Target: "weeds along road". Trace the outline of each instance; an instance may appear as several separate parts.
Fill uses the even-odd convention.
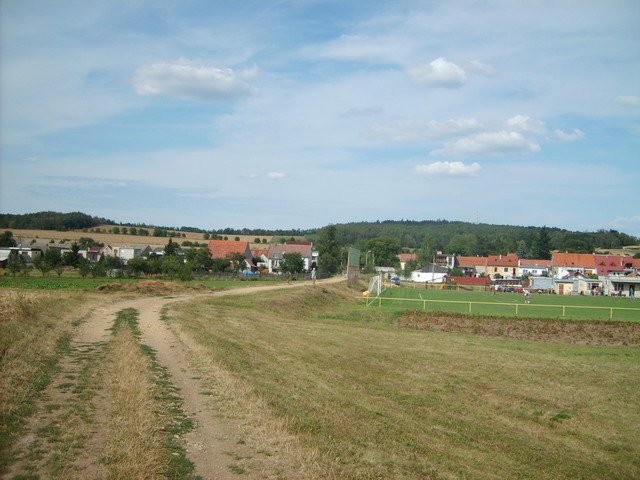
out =
[[[208,293],[179,294],[172,297],[118,297],[111,294],[99,305],[95,304],[75,332],[66,353],[59,362],[59,370],[46,391],[36,413],[29,418],[25,435],[13,446],[17,456],[6,478],[17,476],[48,478],[161,478],[166,476],[167,455],[173,478],[199,477],[206,479],[259,478],[277,476],[281,478],[300,478],[313,475],[291,466],[298,465],[305,454],[284,443],[267,456],[258,454],[237,437],[246,420],[219,414],[212,403],[215,399],[203,384],[207,372],[196,341],[162,319],[163,308],[172,303],[202,298],[241,295],[306,286],[312,282],[296,282],[290,285],[258,286]],[[134,327],[123,328],[116,319],[124,312],[138,317]],[[167,425],[175,429],[172,448],[167,453],[166,438]],[[252,469],[239,468],[233,460],[251,458]],[[151,361],[140,352],[140,345],[151,348]],[[317,281],[317,285],[340,282],[344,277]],[[158,395],[158,385],[149,384],[149,377],[154,377],[165,393]]]

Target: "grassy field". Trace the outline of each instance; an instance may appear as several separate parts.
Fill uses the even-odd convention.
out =
[[[599,345],[570,344],[565,333],[548,342],[527,334],[532,323],[565,324],[566,320],[503,319],[502,324],[521,323],[520,339],[505,338],[498,330],[486,335],[400,327],[402,319],[413,318],[401,310],[368,308],[355,299],[359,292],[341,285],[315,285],[292,290],[197,300],[165,307],[163,319],[198,343],[203,382],[220,418],[238,419],[248,444],[255,430],[274,442],[265,444],[261,455],[277,456],[282,448],[300,461],[299,478],[519,478],[544,479],[571,478],[640,478],[640,347],[627,346]],[[10,463],[9,450],[38,404],[43,423],[23,460],[30,469],[48,478],[69,478],[81,472],[76,460],[94,449],[101,456],[96,462],[109,478],[131,478],[132,472],[156,472],[155,478],[190,478],[193,466],[173,437],[172,424],[188,430],[176,392],[151,350],[140,344],[136,310],[120,310],[107,342],[74,346],[71,335],[84,319],[79,313],[92,301],[111,298],[73,291],[15,291],[7,289],[0,291],[0,471]],[[600,329],[638,328],[631,322],[600,322]],[[42,398],[47,385],[60,393],[57,398]],[[237,458],[234,472],[243,475],[245,459]],[[522,295],[502,294],[505,302]],[[103,412],[103,422],[96,421],[97,412]],[[98,424],[106,428],[96,437]]]
[[[303,447],[318,453],[317,459],[329,477],[342,478],[640,478],[640,468],[640,349],[633,347],[574,345],[397,328],[395,321],[399,312],[365,308],[354,300],[355,292],[339,287],[320,287],[243,297],[213,299],[172,306],[167,314],[170,322],[188,331],[205,350],[208,361],[240,383],[237,391],[226,392],[228,412],[240,412],[240,400],[265,405],[265,414],[279,418]]]
[[[409,309],[433,311],[447,311],[480,315],[493,315],[514,316],[517,308],[518,316],[553,318],[563,317],[578,319],[609,319],[612,313],[610,308],[614,308],[612,319],[627,321],[640,321],[640,301],[635,301],[628,298],[601,296],[596,297],[586,296],[563,296],[544,294],[531,294],[530,303],[526,305],[523,294],[459,291],[415,289],[405,288],[388,288],[381,294],[382,302],[367,300],[376,308],[380,305],[383,309],[394,311]]]
[[[187,281],[167,281],[163,279],[148,278],[144,277],[138,278],[116,278],[104,277],[94,278],[89,276],[85,278],[80,277],[77,272],[66,272],[60,277],[54,274],[49,274],[43,278],[39,273],[33,272],[28,276],[18,276],[0,275],[0,289],[47,290],[82,290],[87,291],[96,290],[105,285],[121,285],[125,288],[130,285],[140,284],[146,282],[162,282],[183,287],[205,287],[213,290],[222,289],[240,288],[258,283],[263,284],[285,280],[283,279],[269,280],[247,279],[243,278],[219,280],[202,279]]]

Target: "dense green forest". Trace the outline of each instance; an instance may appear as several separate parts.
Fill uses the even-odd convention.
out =
[[[599,230],[595,232],[579,232],[551,227],[519,226],[480,224],[446,220],[402,221],[386,220],[385,221],[336,224],[331,226],[340,247],[354,246],[363,250],[370,249],[373,242],[384,240],[388,247],[398,251],[418,249],[427,250],[438,250],[448,254],[475,255],[504,254],[514,252],[524,258],[545,258],[550,250],[567,251],[577,253],[590,253],[597,249],[613,249],[640,244],[640,239],[615,230]],[[0,228],[30,229],[69,230],[91,228],[106,224],[117,224],[111,220],[91,216],[78,212],[68,213],[41,212],[23,215],[0,214]],[[303,230],[235,229],[231,228],[209,231],[199,228],[183,226],[172,230],[197,232],[220,235],[293,236],[302,236],[317,242],[322,232],[330,227]]]
[[[504,254],[514,252],[524,258],[545,258],[540,255],[549,249],[579,253],[592,253],[596,248],[609,249],[621,248],[626,245],[637,245],[640,239],[614,230],[599,230],[595,232],[578,232],[549,227],[517,226],[482,224],[441,220],[411,221],[395,221],[389,220],[380,222],[362,222],[335,225],[338,237],[342,245],[352,245],[364,249],[374,239],[383,237],[394,240],[400,248],[409,249],[424,248],[426,243],[433,249],[449,254],[476,255]]]
[[[95,227],[101,225],[115,223],[111,220],[95,217],[80,212],[62,213],[47,211],[34,213],[24,214],[0,214],[0,228],[27,229],[35,229],[64,231]]]

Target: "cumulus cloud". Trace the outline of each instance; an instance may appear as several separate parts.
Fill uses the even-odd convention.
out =
[[[625,106],[634,107],[640,107],[640,96],[619,96],[615,99],[618,104]]]
[[[467,165],[462,162],[449,162],[446,161],[442,162],[433,162],[435,163],[417,165],[414,170],[417,173],[430,176],[467,177],[477,176],[479,171],[481,170],[481,166],[477,162]]]
[[[161,62],[140,67],[135,71],[132,82],[137,93],[141,95],[162,95],[191,100],[215,100],[226,99],[241,96],[251,92],[251,86],[246,82],[257,74],[257,68],[235,71],[229,68],[219,68],[206,66],[190,60],[182,59],[174,63]]]
[[[585,138],[585,133],[579,129],[575,128],[572,133],[567,133],[563,131],[558,129],[554,132],[557,138],[563,141],[569,142],[579,140]]]
[[[460,67],[442,57],[440,57],[427,64],[418,64],[407,69],[407,75],[416,82],[425,84],[432,87],[439,87],[456,88],[461,86],[467,81],[467,76],[464,70]]]
[[[514,130],[517,130],[523,132],[537,134],[541,134],[545,133],[546,129],[545,122],[531,118],[527,116],[517,115],[512,117],[507,120],[507,126]]]
[[[496,73],[495,69],[492,66],[477,60],[473,60],[467,63],[467,69],[474,72],[478,73],[484,76],[489,77],[494,76]]]
[[[432,120],[430,121],[418,121],[404,120],[391,124],[374,126],[369,128],[363,135],[368,138],[398,142],[402,142],[421,141],[429,139],[440,139],[454,137],[468,134],[479,130],[484,127],[479,121],[474,118],[460,118],[441,121]]]
[[[266,177],[272,180],[277,180],[285,178],[286,176],[284,173],[280,172],[272,171],[274,172],[269,172]]]
[[[445,145],[444,149],[432,151],[432,154],[439,155],[445,154],[450,155],[494,154],[523,151],[536,152],[540,151],[540,146],[524,137],[521,133],[512,131],[499,131],[495,132],[483,132],[465,137]]]

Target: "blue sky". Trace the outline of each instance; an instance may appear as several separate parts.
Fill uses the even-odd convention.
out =
[[[577,230],[616,229],[640,237],[640,2],[632,1],[312,1],[70,1],[2,0],[0,212],[23,213],[45,210],[86,212],[118,221],[207,228],[307,228],[342,222],[393,219],[442,219],[501,224],[551,226]]]

